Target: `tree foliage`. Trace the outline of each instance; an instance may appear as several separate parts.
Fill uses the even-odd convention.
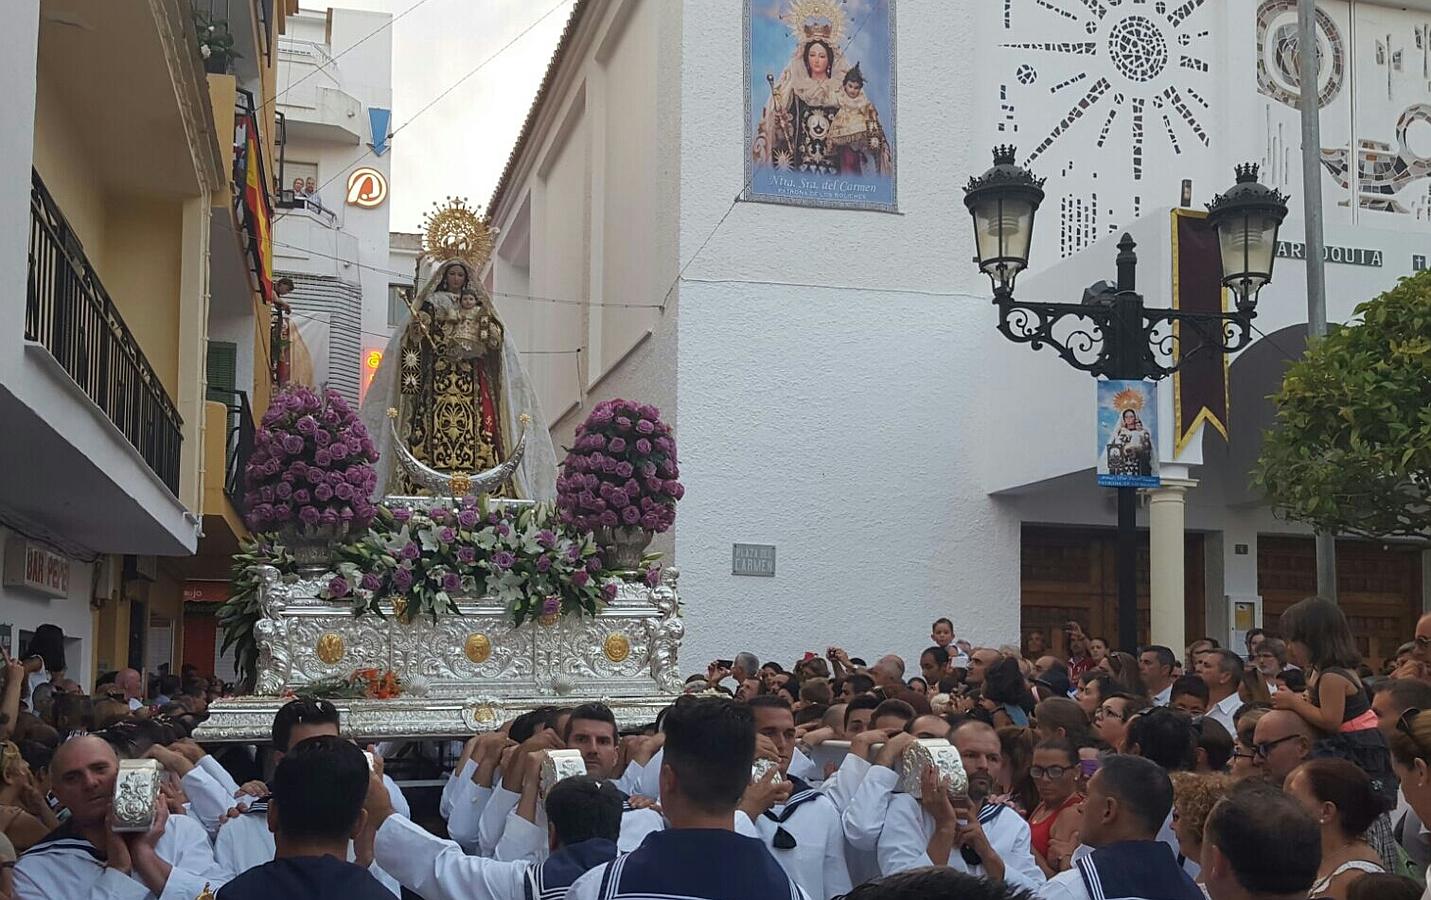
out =
[[[1303,358],[1290,366],[1275,400],[1277,408],[1276,427],[1265,434],[1261,456],[1253,470],[1253,480],[1277,513],[1313,525],[1317,530],[1376,538],[1410,538],[1431,544],[1431,270],[1401,280],[1395,288],[1357,308],[1354,320],[1311,345]]]

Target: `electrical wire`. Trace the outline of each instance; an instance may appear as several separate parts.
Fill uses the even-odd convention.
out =
[[[382,25],[337,54],[330,55],[326,61],[317,66],[302,77],[285,87],[269,100],[265,100],[260,106],[260,110],[266,107],[275,105],[279,99],[304,82],[337,61],[338,59],[360,46],[383,31],[388,29],[429,0],[419,0],[396,16],[390,18]]]
[[[559,2],[525,28],[500,48],[479,63],[450,86],[441,92],[388,134],[389,140],[393,139],[405,128],[502,54],[512,47],[524,37],[557,11],[568,4],[570,0],[559,0]],[[320,192],[335,181],[347,176],[348,170],[373,154],[372,147],[367,147],[364,151],[316,188],[314,192]],[[286,217],[286,213],[275,218],[275,222]]]

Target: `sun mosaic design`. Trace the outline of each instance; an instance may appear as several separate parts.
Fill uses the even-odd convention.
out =
[[[1029,132],[1024,166],[1049,158],[1062,167],[1062,176],[1079,170],[1094,182],[1101,172],[1110,180],[1141,184],[1149,170],[1148,157],[1155,147],[1179,157],[1193,147],[1210,148],[1210,137],[1202,118],[1209,112],[1212,36],[1198,16],[1209,0],[1164,0],[1131,4],[1113,0],[1004,0],[1003,33],[1035,39],[1001,40],[1009,70],[1000,91],[1000,132]],[[1065,257],[1120,227],[1114,216],[1130,221],[1141,213],[1141,188],[1118,207],[1106,196],[1100,200],[1095,182],[1065,199],[1059,249]],[[1034,105],[1054,111],[1041,123],[1032,123],[1028,111]],[[1093,128],[1077,128],[1085,122],[1097,123]],[[1127,146],[1127,153],[1107,152]]]

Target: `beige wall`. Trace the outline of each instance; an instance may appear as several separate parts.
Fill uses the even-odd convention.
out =
[[[106,198],[104,186],[97,181],[79,137],[79,123],[72,121],[67,108],[54,86],[40,78],[37,89],[34,152],[34,166],[93,261],[104,252]]]
[[[607,60],[602,70],[601,114],[606,119],[602,150],[605,184],[597,196],[604,207],[603,221],[601,302],[608,305],[591,310],[598,321],[592,331],[593,343],[588,385],[609,371],[647,332],[657,318],[653,310],[624,308],[616,304],[646,304],[655,302],[669,280],[665,265],[655,265],[648,242],[628,239],[633,223],[654,226],[659,195],[652,183],[652,173],[658,170],[656,39],[659,10],[650,2],[636,4],[628,20],[606,39],[599,58]]]
[[[179,198],[163,199],[117,195],[99,180],[78,136],[79,125],[69,120],[65,104],[43,78],[38,87],[35,133],[35,167],[69,223],[78,235],[90,261],[171,398],[178,396],[178,304],[182,252],[183,204]]]
[[[548,158],[552,161],[544,176],[540,217],[534,216],[533,229],[542,239],[533,241],[532,294],[564,299],[585,299],[589,296],[587,288],[590,231],[588,122],[580,107],[571,116],[572,123]],[[523,350],[564,351],[584,346],[587,307],[566,303],[533,303],[533,332],[518,343]],[[575,354],[564,353],[526,356],[534,364],[533,379],[539,391],[543,410],[551,422],[580,400],[581,388]]]
[[[106,252],[101,260],[90,256],[113,300],[172,399],[179,398],[179,299],[183,245],[183,203],[149,198],[115,197],[109,205]]]

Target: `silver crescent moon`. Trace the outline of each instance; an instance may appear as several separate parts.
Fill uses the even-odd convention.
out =
[[[445,474],[426,465],[413,456],[399,436],[395,418],[389,418],[389,425],[398,462],[414,483],[443,496],[455,496],[452,488],[453,476]],[[513,477],[525,452],[529,423],[528,416],[521,416],[521,433],[510,457],[492,468],[468,475],[468,490],[464,493],[474,495],[491,494]]]

